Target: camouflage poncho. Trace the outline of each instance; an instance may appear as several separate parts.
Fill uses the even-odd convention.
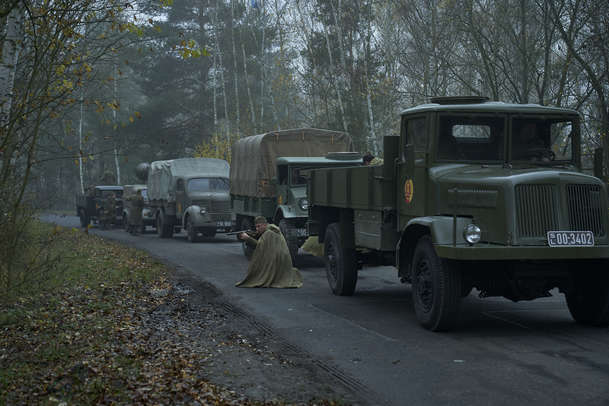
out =
[[[293,267],[288,247],[286,242],[278,227],[272,224],[269,224],[258,240],[251,238],[250,242],[255,244],[256,246],[249,265],[247,275],[244,280],[235,285],[239,287],[260,287],[283,288],[297,288],[302,286],[302,278],[298,269]]]

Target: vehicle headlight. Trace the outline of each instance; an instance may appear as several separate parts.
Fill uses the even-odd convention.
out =
[[[481,238],[481,230],[477,225],[473,224],[468,224],[464,229],[463,234],[464,238],[468,243],[472,245],[479,242]]]
[[[206,214],[206,209],[205,207],[201,207],[200,210],[200,214],[202,215]]]
[[[309,203],[307,199],[305,198],[303,198],[299,200],[299,206],[301,209],[302,210],[308,210],[309,206]]]

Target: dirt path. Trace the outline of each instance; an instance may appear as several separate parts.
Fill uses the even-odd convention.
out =
[[[240,394],[251,400],[270,401],[278,400],[296,404],[304,403],[366,405],[369,401],[362,400],[357,392],[357,383],[308,356],[304,351],[285,342],[269,328],[224,300],[221,294],[210,285],[176,273],[172,280],[174,288],[170,291],[159,293],[166,296],[163,304],[150,313],[145,320],[153,332],[152,339],[165,340],[170,335],[192,349],[209,355],[199,369],[206,380]]]

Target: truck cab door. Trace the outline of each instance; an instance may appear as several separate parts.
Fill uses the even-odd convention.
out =
[[[429,119],[425,114],[415,116],[403,116],[401,126],[401,148],[400,157],[397,167],[396,195],[399,220],[397,225],[401,231],[411,218],[425,216],[425,202],[427,191],[427,166],[428,136]]]

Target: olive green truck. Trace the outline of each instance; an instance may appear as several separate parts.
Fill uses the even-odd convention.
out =
[[[308,193],[310,211],[308,228],[324,245],[327,277],[334,295],[353,295],[362,265],[393,265],[401,281],[411,283],[414,309],[420,324],[433,331],[449,330],[458,322],[460,300],[475,288],[481,297],[502,296],[514,301],[547,297],[554,288],[565,294],[568,310],[578,323],[606,327],[609,323],[609,209],[606,186],[600,179],[582,172],[580,117],[574,110],[529,104],[525,105],[490,102],[481,97],[441,97],[402,112],[400,137],[384,137],[384,166],[313,170],[309,172]]]
[[[245,230],[253,228],[255,216],[262,216],[278,225],[286,239],[293,263],[298,264],[298,249],[307,238],[306,225],[308,214],[308,201],[306,193],[306,179],[303,175],[304,171],[312,168],[362,165],[361,154],[353,152],[353,142],[349,135],[342,132],[311,128],[301,128],[276,131],[247,137],[238,140],[232,147],[232,161],[230,172],[231,207],[236,216],[237,229]],[[251,256],[251,249],[243,243],[243,249],[246,256]]]

